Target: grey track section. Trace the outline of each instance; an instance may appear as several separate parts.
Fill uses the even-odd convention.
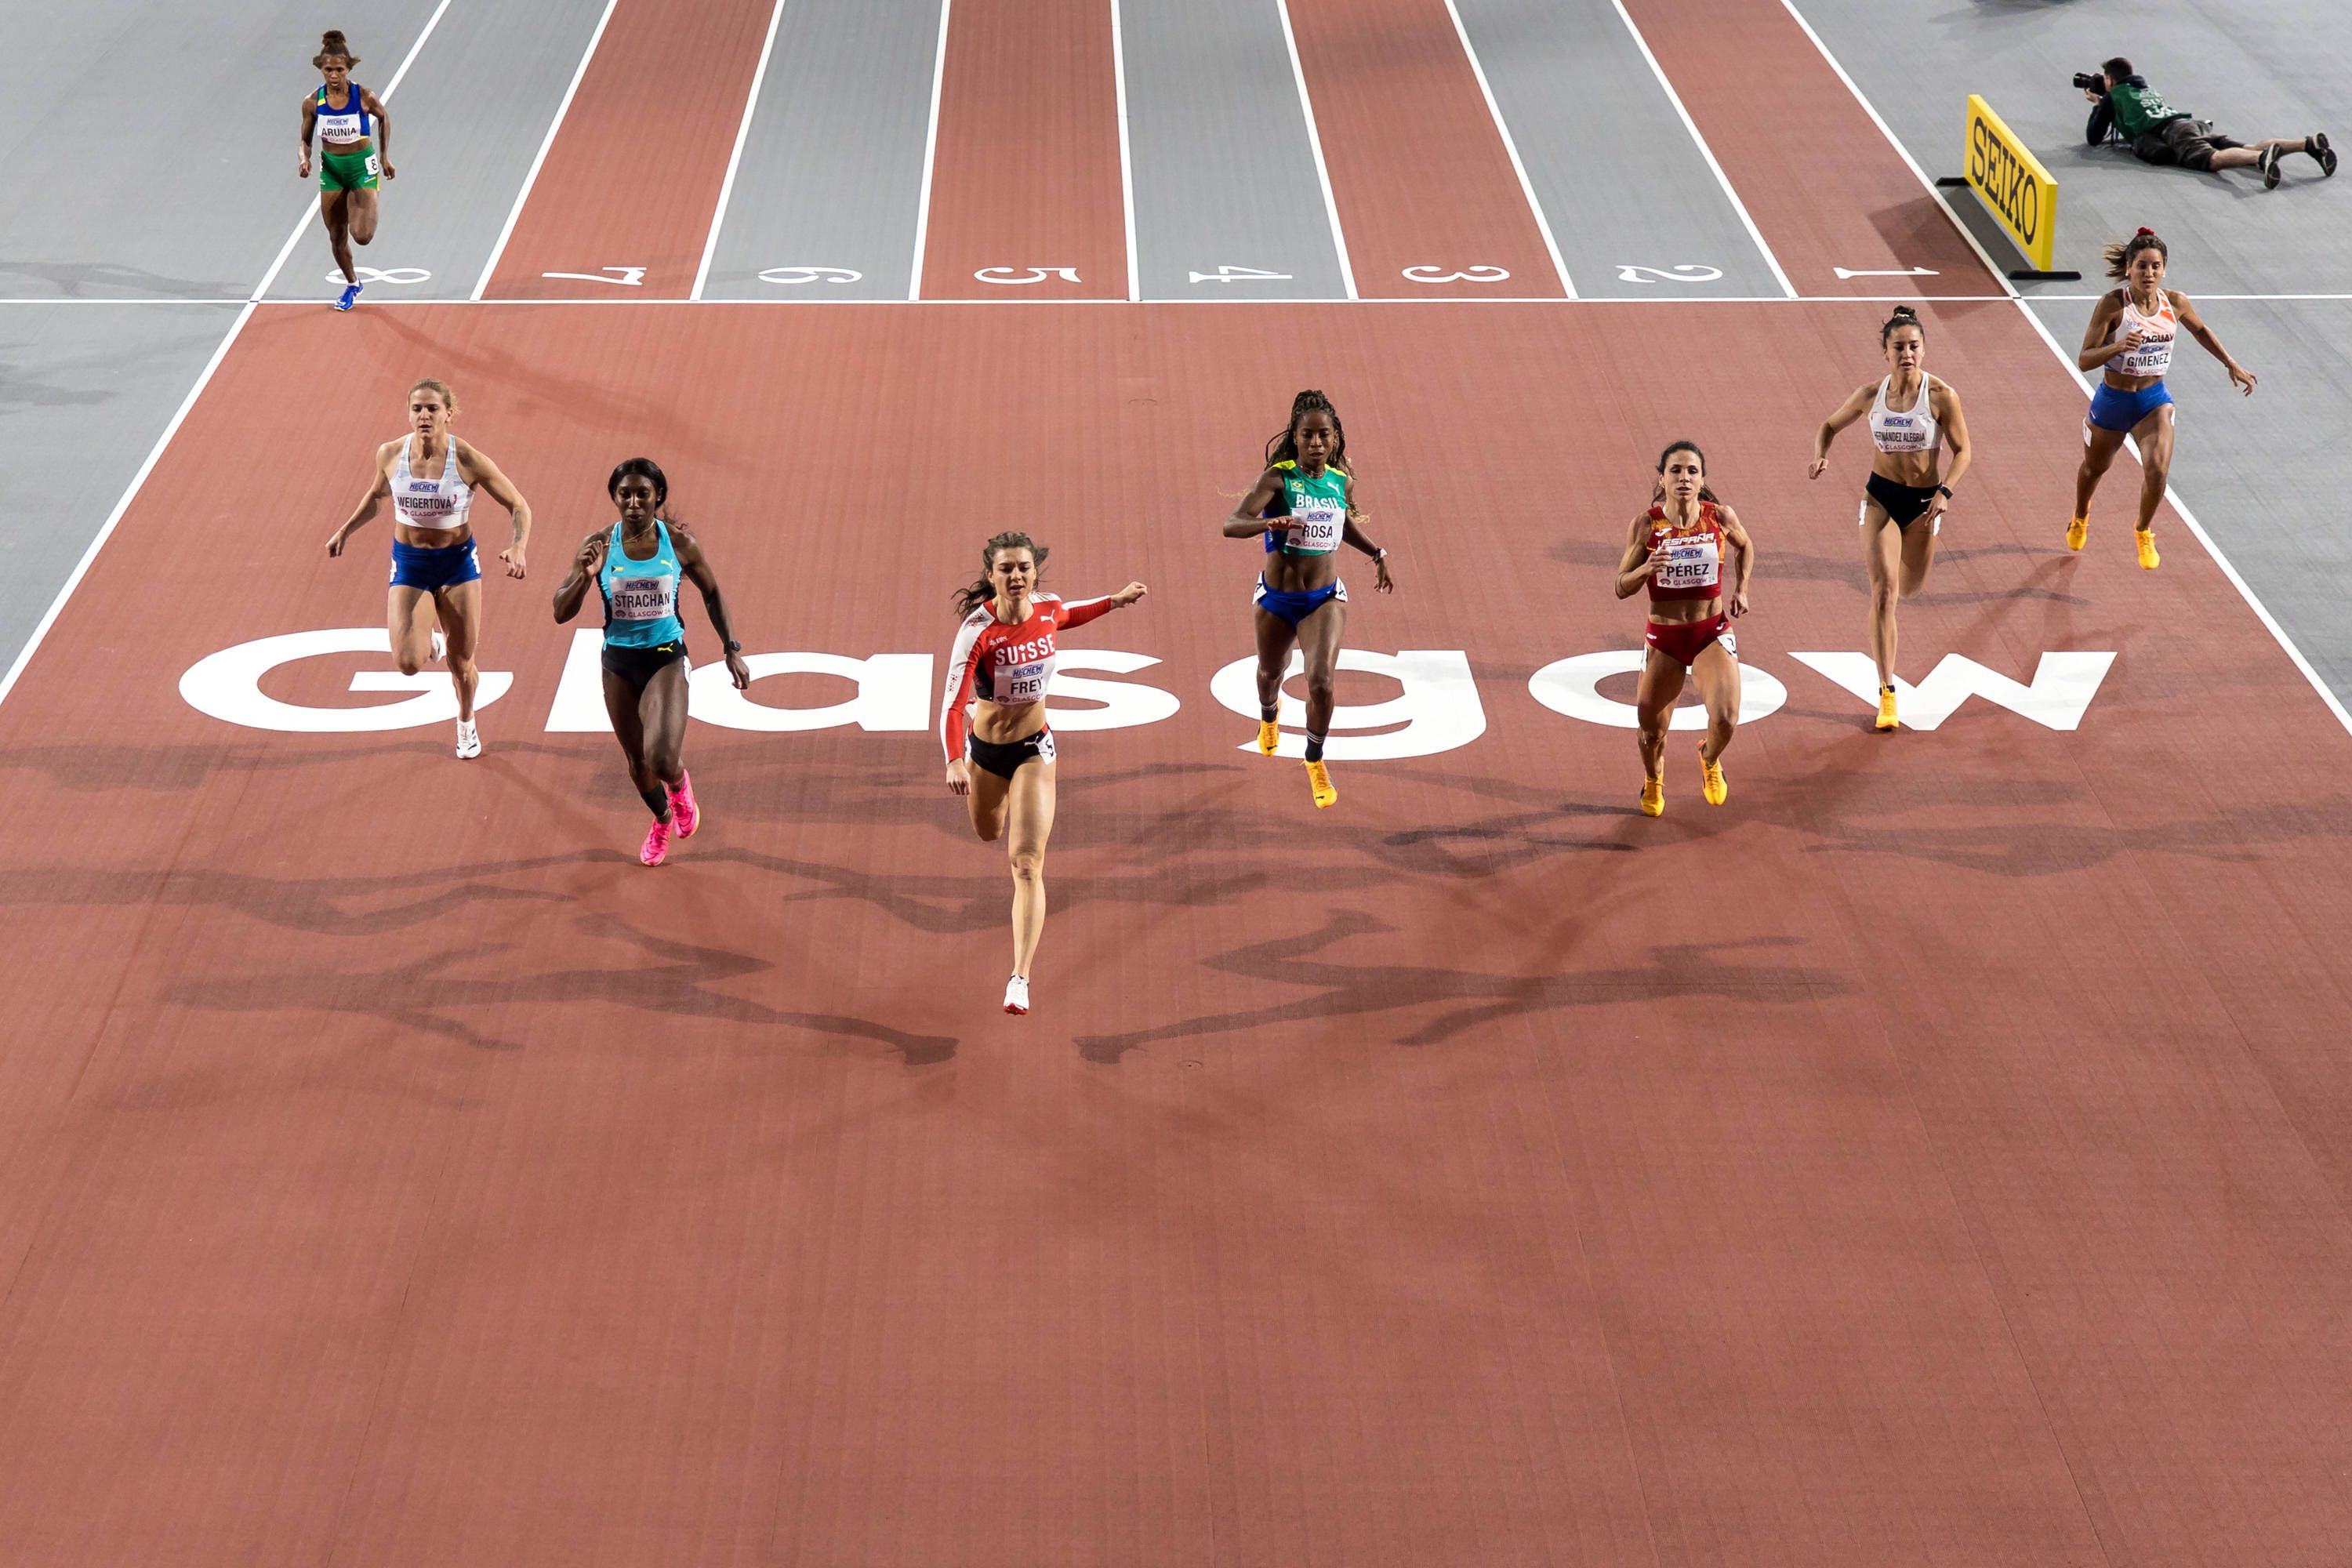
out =
[[[1958,6],[1920,14],[1903,30],[1885,27],[1884,6],[1859,0],[1798,0],[1801,11],[1920,164],[1932,175],[1958,172],[1966,95],[1980,92],[2060,182],[2058,261],[2086,274],[2083,282],[2020,283],[2049,332],[2069,352],[2080,343],[2102,276],[2098,245],[2147,224],[2171,246],[2170,284],[2187,292],[2231,353],[2262,378],[2252,398],[2238,396],[2210,357],[2184,337],[2169,382],[2180,409],[2170,479],[2177,493],[2340,700],[2352,707],[2352,624],[2341,608],[2352,587],[2352,539],[2315,498],[2352,494],[2352,448],[2300,435],[2343,426],[2352,396],[2343,345],[2352,342],[2352,303],[2226,300],[2226,294],[2352,293],[2352,174],[2323,181],[2311,159],[2290,158],[2285,184],[2267,194],[2250,174],[2210,175],[2141,164],[2119,148],[2090,149],[2081,136],[2088,107],[2067,79],[2122,52],[2170,100],[2244,139],[2331,128],[2326,116],[2342,112],[2352,47],[2338,0],[2282,0],[2263,10],[2259,26],[2235,26],[2191,0],[2078,0],[2068,5]],[[2093,511],[2094,543],[2124,529],[2137,476],[2126,457],[2110,472]],[[2005,266],[2015,262],[1973,195],[1946,192],[1955,209]]]
[[[1275,0],[1119,0],[1139,282],[1146,300],[1344,298],[1345,287]],[[1228,267],[1289,275],[1286,278],[1194,282],[1193,272],[1214,276]]]
[[[2176,285],[2190,292],[2352,293],[2352,174],[2326,179],[2310,157],[2290,155],[2281,188],[2266,193],[2252,170],[2216,175],[2141,164],[2121,146],[2089,147],[2083,137],[2089,107],[2068,79],[2122,53],[2171,101],[2242,141],[2326,131],[2340,143],[2352,142],[2352,100],[2343,87],[2352,65],[2352,29],[2343,0],[2271,0],[2238,14],[2203,0],[2074,0],[2071,5],[1965,5],[1920,9],[1892,28],[1884,0],[1800,0],[1800,9],[1929,174],[1959,174],[1966,97],[1979,92],[2059,182],[2058,264],[2097,279],[2101,244],[2148,225],[2172,247]],[[2078,284],[2024,283],[2021,292],[2077,292]],[[2018,262],[2006,248],[1994,252],[2005,267]]]
[[[231,325],[241,305],[38,304],[0,306],[0,546],[9,560],[10,592],[0,597],[0,670],[11,666]]]
[[[1782,287],[1643,55],[1633,34],[1610,0],[1456,0],[1456,7],[1580,297],[1599,299],[1782,296]],[[1721,277],[1706,282],[1661,281],[1654,274],[1622,275],[1626,267],[1667,270],[1685,266],[1719,269]]]
[[[383,186],[379,230],[372,246],[353,248],[355,264],[392,275],[367,285],[366,303],[467,298],[483,270],[603,10],[603,0],[454,0],[391,100],[393,162],[399,174]],[[341,288],[323,228],[314,223],[272,286],[270,300],[327,300]],[[310,78],[305,56],[298,71],[272,81],[266,103],[283,146],[289,185],[299,98]],[[422,27],[422,16],[405,34],[371,20],[384,35],[367,47],[357,79],[381,92]],[[418,282],[405,280],[418,269],[430,275]]]
[[[305,187],[296,175],[297,103],[322,25],[312,3],[165,5],[125,0],[0,0],[0,298],[244,299],[257,286],[303,207]],[[430,15],[435,0],[381,0],[346,26],[368,68],[394,69]]]
[[[939,39],[940,0],[786,0],[704,291],[705,299],[901,300],[908,294]],[[816,275],[796,284],[761,279],[760,273],[792,268],[833,268],[860,274],[852,280]]]

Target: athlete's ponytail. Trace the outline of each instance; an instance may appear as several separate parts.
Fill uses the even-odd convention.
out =
[[[991,537],[983,545],[982,575],[975,583],[957,591],[955,596],[958,617],[969,616],[973,610],[994,599],[996,589],[992,578],[995,558],[1003,550],[1025,549],[1032,552],[1037,577],[1040,581],[1050,550],[1037,545],[1024,531],[1008,531]]]
[[[1702,473],[1702,484],[1697,495],[1700,500],[1720,505],[1719,498],[1703,482],[1706,460],[1703,452],[1693,441],[1685,439],[1673,442],[1660,455],[1656,470],[1659,477],[1654,483],[1652,503],[1655,504],[1664,499],[1666,490],[1662,479],[1668,461],[1677,451],[1688,451],[1698,459]]]
[[[328,59],[338,57],[343,59],[347,67],[359,64],[359,58],[351,50],[343,32],[338,29],[328,29],[322,34],[320,50],[312,62],[315,67],[322,68]]]
[[[2168,247],[2151,228],[2141,226],[2129,241],[2107,244],[2103,250],[2108,278],[2120,281],[2126,279],[2134,258],[2142,251],[2151,249],[2168,261]]]
[[[1899,305],[1895,308],[1887,321],[1882,325],[1881,341],[1883,349],[1886,347],[1894,331],[1906,326],[1920,331],[1923,346],[1925,335],[1924,325],[1914,308],[1906,305]]]

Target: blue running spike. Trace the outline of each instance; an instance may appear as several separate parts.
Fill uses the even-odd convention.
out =
[[[348,311],[352,309],[362,289],[362,285],[357,282],[352,282],[345,287],[334,308],[340,311]]]

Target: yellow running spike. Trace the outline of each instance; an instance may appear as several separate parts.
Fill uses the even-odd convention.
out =
[[[1703,796],[1707,805],[1717,806],[1723,805],[1727,801],[1727,784],[1718,762],[1709,762],[1701,751],[1701,759],[1703,773]]]
[[[2078,552],[2084,548],[2087,538],[2087,517],[2077,517],[2072,519],[2066,532],[2066,543],[2070,550]]]
[[[1874,722],[1874,729],[1880,731],[1893,731],[1898,727],[1895,690],[1891,687],[1883,687],[1880,692],[1878,711]]]
[[[1304,763],[1309,779],[1314,804],[1318,808],[1326,808],[1335,804],[1338,797],[1336,789],[1330,782],[1325,763],[1319,759]]]
[[[1280,732],[1278,724],[1271,721],[1262,721],[1258,728],[1257,745],[1262,753],[1270,756],[1276,754],[1279,747]]]
[[[1662,816],[1664,808],[1664,800],[1662,778],[1645,778],[1641,796],[1641,809],[1645,816],[1655,817]]]
[[[2136,530],[2136,540],[2139,564],[2143,569],[2155,570],[2159,566],[2160,560],[2151,530]]]

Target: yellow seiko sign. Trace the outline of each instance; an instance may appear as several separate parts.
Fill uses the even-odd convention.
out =
[[[1971,94],[1967,101],[1966,181],[2009,233],[2032,268],[2046,271],[2053,268],[2058,189],[2056,181],[1979,96]]]

